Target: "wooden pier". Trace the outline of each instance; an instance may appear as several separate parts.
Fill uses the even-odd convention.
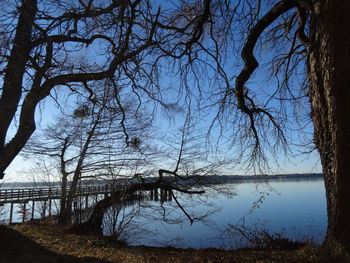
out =
[[[6,203],[26,203],[29,201],[43,201],[51,199],[60,199],[62,195],[62,189],[59,187],[48,187],[44,188],[29,188],[7,189],[0,189],[0,206]],[[75,196],[86,196],[102,194],[106,194],[110,193],[116,189],[116,186],[111,184],[104,185],[95,185],[91,186],[91,185],[77,187],[76,191]]]
[[[9,214],[8,221],[10,225],[13,221],[14,209],[14,205],[17,204],[21,206],[22,222],[24,222],[29,218],[34,220],[35,212],[36,202],[41,202],[41,211],[40,213],[42,218],[46,217],[47,215],[51,216],[52,212],[52,205],[53,201],[61,199],[62,195],[62,189],[59,187],[39,187],[37,188],[26,188],[0,189],[0,207],[4,207],[5,205],[9,205]],[[85,208],[87,208],[89,204],[88,197],[93,196],[96,202],[99,195],[106,195],[116,190],[119,186],[108,184],[104,185],[86,185],[77,187],[74,197],[79,199],[79,208],[83,207],[82,206],[81,202],[85,202]],[[31,203],[30,205],[31,209],[30,210],[26,204]],[[29,216],[25,216],[26,213],[30,214]]]
[[[37,203],[40,203],[41,208],[40,214],[40,218],[44,218],[52,215],[52,209],[54,200],[59,200],[62,196],[62,189],[59,187],[39,187],[35,188],[28,188],[0,189],[0,208],[6,205],[9,213],[8,220],[6,219],[9,224],[13,223],[13,216],[15,211],[13,206],[16,204],[21,207],[16,212],[21,214],[21,222],[25,222],[27,220],[35,218],[35,208],[37,207]],[[74,203],[74,209],[81,210],[88,209],[91,204],[96,203],[101,195],[105,196],[117,190],[119,190],[122,185],[108,184],[102,185],[86,185],[77,187],[77,189],[74,195],[76,201]],[[150,191],[149,200],[163,203],[172,200],[171,193],[170,191],[160,190],[159,193],[157,189]],[[92,198],[89,202],[90,197]]]

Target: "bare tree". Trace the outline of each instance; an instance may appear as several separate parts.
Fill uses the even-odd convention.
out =
[[[76,108],[71,114],[58,118],[56,123],[37,136],[33,137],[25,148],[24,152],[31,157],[39,156],[48,159],[46,162],[51,162],[52,169],[56,171],[61,181],[62,194],[60,204],[60,213],[59,222],[66,224],[70,221],[73,200],[77,192],[77,188],[82,180],[92,179],[96,180],[101,179],[115,179],[116,176],[124,176],[136,167],[146,163],[148,156],[142,152],[141,140],[146,140],[147,136],[147,127],[149,123],[146,118],[142,118],[140,113],[138,120],[128,120],[124,117],[129,113],[134,116],[132,103],[124,101],[124,105],[121,111],[118,105],[113,104],[114,101],[109,99],[111,95],[109,89],[103,88],[101,93],[104,98],[100,98],[95,104],[83,103],[78,104]],[[130,141],[131,147],[127,147],[123,130],[126,123],[130,126],[127,133],[131,136]]]
[[[300,116],[300,110],[307,117],[304,124],[311,119],[314,126],[314,134],[313,141],[320,154],[325,181],[328,215],[328,228],[325,242],[334,248],[344,247],[349,249],[350,243],[350,196],[348,190],[350,186],[349,173],[350,168],[347,138],[349,133],[349,85],[350,68],[348,62],[350,58],[350,21],[348,17],[350,10],[350,2],[337,0],[330,1],[322,0],[299,1],[295,0],[267,1],[252,1],[246,0],[239,3],[236,8],[237,12],[233,19],[239,18],[244,27],[239,28],[246,30],[245,42],[241,51],[243,66],[235,78],[233,87],[226,90],[224,99],[226,111],[232,103],[244,114],[244,122],[247,128],[253,155],[263,157],[264,146],[272,145],[270,139],[277,134],[277,140],[285,145],[288,141],[284,134],[285,126],[290,120],[289,115]],[[259,67],[259,61],[262,67],[268,63],[273,71],[271,75],[278,81],[274,92],[268,90],[256,89],[248,81],[254,78],[253,72]],[[293,111],[275,107],[281,102],[296,106]]]
[[[167,91],[159,83],[161,71],[160,67],[164,65],[173,65],[173,69],[181,71],[185,83],[187,75],[192,71],[191,66],[199,59],[198,54],[208,50],[194,48],[202,39],[204,35],[203,27],[210,21],[211,1],[205,0],[190,4],[182,3],[172,6],[153,5],[153,1],[103,1],[99,0],[79,1],[54,1],[23,0],[14,2],[2,10],[0,25],[2,36],[0,57],[2,81],[0,104],[0,175],[4,177],[4,171],[24,146],[36,128],[35,119],[35,112],[40,102],[49,96],[58,102],[61,94],[87,94],[92,103],[96,100],[95,91],[91,85],[102,80],[108,80],[114,83],[116,89],[127,86],[127,96],[134,96],[139,105],[148,101],[159,103],[165,108],[170,107],[162,91]],[[122,93],[113,98],[122,105]],[[13,124],[18,113],[18,126]],[[14,135],[9,127],[15,130]]]
[[[4,172],[35,130],[35,110],[40,101],[49,96],[55,97],[64,86],[69,93],[84,94],[93,103],[96,99],[92,84],[107,79],[113,82],[116,87],[128,87],[127,94],[136,98],[140,104],[149,101],[157,102],[166,109],[180,101],[203,102],[203,97],[192,99],[203,92],[201,78],[205,76],[216,85],[211,85],[212,93],[205,98],[214,99],[207,104],[221,104],[216,120],[221,125],[236,127],[232,139],[239,144],[241,155],[251,165],[264,163],[267,159],[266,148],[272,149],[276,157],[279,150],[288,150],[288,137],[285,132],[292,121],[290,115],[296,116],[301,128],[308,124],[310,112],[314,130],[313,142],[320,153],[326,188],[329,222],[326,241],[332,245],[350,247],[350,196],[347,190],[350,186],[347,138],[349,133],[349,53],[350,39],[349,24],[350,2],[338,0],[272,0],[258,1],[246,0],[233,3],[229,1],[181,1],[173,6],[154,6],[152,1],[48,1],[24,0],[2,9],[1,24],[1,72],[3,79],[0,102],[0,175]],[[239,45],[234,45],[233,52],[221,53],[229,42],[224,36],[230,32],[235,44],[240,44],[236,36],[245,36],[241,54],[243,62],[239,71],[233,73],[227,70],[227,66],[237,66],[235,61],[225,66],[222,57],[232,55]],[[163,68],[173,70],[179,75],[181,87],[176,93],[179,99],[168,102],[159,81]],[[278,84],[265,89],[254,89],[249,81],[260,64],[269,64],[271,75]],[[15,119],[17,112],[20,116],[15,135],[11,137],[9,130]],[[121,103],[123,93],[114,99]],[[258,50],[262,51],[257,58]]]
[[[138,191],[151,191],[159,189],[169,192],[176,205],[184,214],[191,224],[195,221],[202,219],[198,217],[192,217],[186,210],[178,199],[177,193],[191,195],[204,193],[203,186],[206,182],[207,175],[217,174],[217,169],[224,163],[218,162],[211,163],[203,157],[203,152],[195,147],[199,139],[194,134],[193,120],[189,114],[187,114],[180,132],[179,141],[170,145],[169,151],[162,152],[162,166],[168,165],[170,169],[157,169],[158,174],[158,178],[145,176],[141,173],[137,175],[137,180],[131,180],[123,185],[118,185],[111,194],[97,203],[94,207],[91,216],[86,222],[74,225],[71,230],[78,233],[85,233],[101,234],[103,219],[107,210],[116,205],[123,205],[124,199]],[[169,158],[169,162],[163,160]],[[200,138],[203,140],[203,136]],[[159,164],[153,164],[158,166]]]

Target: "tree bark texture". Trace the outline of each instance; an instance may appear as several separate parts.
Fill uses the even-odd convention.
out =
[[[327,201],[328,217],[328,226],[326,238],[326,244],[350,248],[350,1],[336,0],[312,0],[311,33],[311,45],[308,60],[308,69],[310,88],[310,97],[314,127],[314,139],[320,154],[324,175]]]
[[[3,172],[23,147],[26,142],[35,129],[35,126],[29,125],[28,127],[24,124],[25,132],[21,135],[17,135],[17,139],[21,143],[5,144],[6,136],[10,125],[15,115],[22,96],[22,85],[25,68],[31,49],[31,40],[32,28],[37,10],[37,0],[23,0],[20,10],[17,24],[17,28],[5,74],[0,101],[0,180],[3,176]],[[34,121],[34,114],[32,118]]]

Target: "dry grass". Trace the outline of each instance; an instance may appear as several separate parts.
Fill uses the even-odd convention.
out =
[[[77,260],[87,257],[95,259],[88,262],[123,262],[127,263],[160,262],[178,263],[183,262],[189,263],[196,262],[238,262],[242,263],[247,262],[261,263],[274,262],[321,262],[318,254],[318,250],[315,246],[309,245],[297,250],[292,251],[282,250],[267,250],[245,249],[233,251],[225,251],[213,249],[204,249],[200,250],[190,249],[179,249],[168,247],[159,248],[139,246],[131,246],[123,247],[105,237],[89,236],[81,236],[68,233],[65,228],[60,226],[47,224],[30,224],[22,224],[9,227],[20,233],[31,240],[39,244],[46,249],[60,255],[74,256]]]

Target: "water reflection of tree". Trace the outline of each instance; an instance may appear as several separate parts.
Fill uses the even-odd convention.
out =
[[[150,198],[150,192],[141,192],[142,198],[136,196],[134,202],[129,202],[128,205],[122,204],[113,204],[106,212],[103,219],[103,234],[112,236],[118,240],[129,243],[136,243],[140,244],[144,240],[145,242],[154,239],[158,245],[172,245],[176,244],[180,245],[184,242],[183,238],[171,235],[170,238],[165,230],[172,225],[177,225],[181,224],[190,225],[189,219],[178,206],[174,199],[163,201],[159,199],[156,201]],[[216,223],[210,219],[211,215],[219,211],[220,207],[209,201],[213,192],[210,186],[200,188],[210,191],[209,197],[206,192],[199,195],[177,194],[177,198],[182,207],[192,219],[194,224],[199,222],[209,228],[217,230],[220,234],[219,228]],[[165,232],[158,230],[160,225]]]
[[[132,242],[138,238],[147,230],[134,223],[132,220],[140,214],[140,207],[136,205],[131,205],[127,206],[123,203],[114,203],[106,212],[103,219],[103,234],[110,236],[115,240],[121,241],[124,243],[128,243]]]

